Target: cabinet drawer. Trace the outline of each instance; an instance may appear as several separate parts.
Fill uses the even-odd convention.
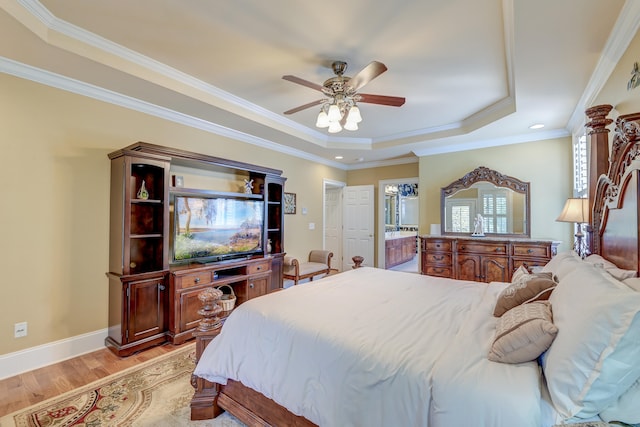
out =
[[[269,270],[269,264],[266,260],[265,262],[261,262],[247,265],[248,273],[250,275],[258,273],[261,273]]]
[[[183,289],[195,286],[198,286],[210,283],[212,282],[212,275],[211,271],[205,271],[201,272],[189,274],[176,278],[176,289]]]
[[[458,248],[458,252],[463,253],[490,254],[507,254],[507,244],[497,243],[484,242],[480,242],[460,241]]]
[[[427,253],[425,257],[427,263],[431,264],[452,265],[452,255],[448,253]]]
[[[452,249],[452,242],[449,240],[433,240],[429,239],[431,240],[426,240],[425,249],[430,252],[443,251],[450,252]]]
[[[447,278],[451,278],[453,277],[452,273],[452,269],[453,268],[449,267],[428,266],[427,265],[425,274],[432,276],[442,277]]]
[[[538,244],[522,244],[518,243],[512,245],[513,256],[523,256],[551,258],[550,248],[548,245]]]

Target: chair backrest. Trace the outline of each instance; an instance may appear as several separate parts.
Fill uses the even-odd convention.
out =
[[[332,252],[325,250],[312,250],[309,254],[309,261],[311,262],[315,262],[325,264],[330,267],[331,257],[333,256]]]

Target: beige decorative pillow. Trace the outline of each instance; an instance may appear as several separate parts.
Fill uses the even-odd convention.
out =
[[[517,270],[514,274],[512,280],[512,284],[503,290],[499,296],[493,313],[495,317],[500,317],[509,310],[521,304],[527,303],[539,300],[547,300],[557,284],[553,279],[553,272],[544,272],[532,274],[525,274]]]
[[[497,320],[495,337],[488,356],[488,360],[505,363],[521,363],[534,360],[550,347],[558,332],[558,328],[553,324],[551,306],[548,301],[535,301],[535,302],[519,305],[508,311]]]
[[[530,274],[530,273],[524,266],[520,266],[512,275],[512,278],[511,283],[515,283],[527,278]]]

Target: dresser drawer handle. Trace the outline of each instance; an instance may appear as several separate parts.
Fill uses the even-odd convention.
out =
[[[254,283],[250,283],[249,286],[252,290],[254,287]]]
[[[194,280],[195,283],[199,283],[200,282],[200,278],[198,277],[197,276]]]
[[[438,248],[439,248],[442,246],[439,244],[434,245]]]
[[[433,256],[433,259],[437,261],[442,261],[444,258],[444,256]]]
[[[262,268],[262,266],[259,266],[255,269],[258,271],[260,271]]]
[[[158,284],[158,288],[160,291],[164,291],[165,290],[165,286],[161,284]]]
[[[502,248],[498,248],[500,247],[496,248],[495,247],[495,252],[500,252],[504,249]]]
[[[528,249],[527,252],[528,253],[533,253],[533,250],[532,249]]]

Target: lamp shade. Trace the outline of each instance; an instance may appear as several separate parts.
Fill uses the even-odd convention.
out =
[[[328,127],[330,123],[329,120],[327,113],[322,110],[319,114],[317,118],[316,127],[323,128],[324,128]]]
[[[562,211],[556,220],[560,222],[585,223],[589,221],[589,200],[585,198],[568,198]]]
[[[337,104],[333,104],[329,107],[328,114],[328,118],[330,122],[336,122],[340,120],[341,120],[342,116],[340,109]]]
[[[356,123],[360,123],[362,120],[362,116],[361,116],[359,108],[355,105],[354,105],[350,108],[347,120]]]
[[[356,122],[352,122],[347,120],[343,128],[347,130],[352,131],[358,130],[358,125]]]
[[[336,122],[330,122],[328,129],[328,132],[331,133],[337,133],[341,131],[342,130],[342,126],[341,126],[339,121],[334,121]]]

